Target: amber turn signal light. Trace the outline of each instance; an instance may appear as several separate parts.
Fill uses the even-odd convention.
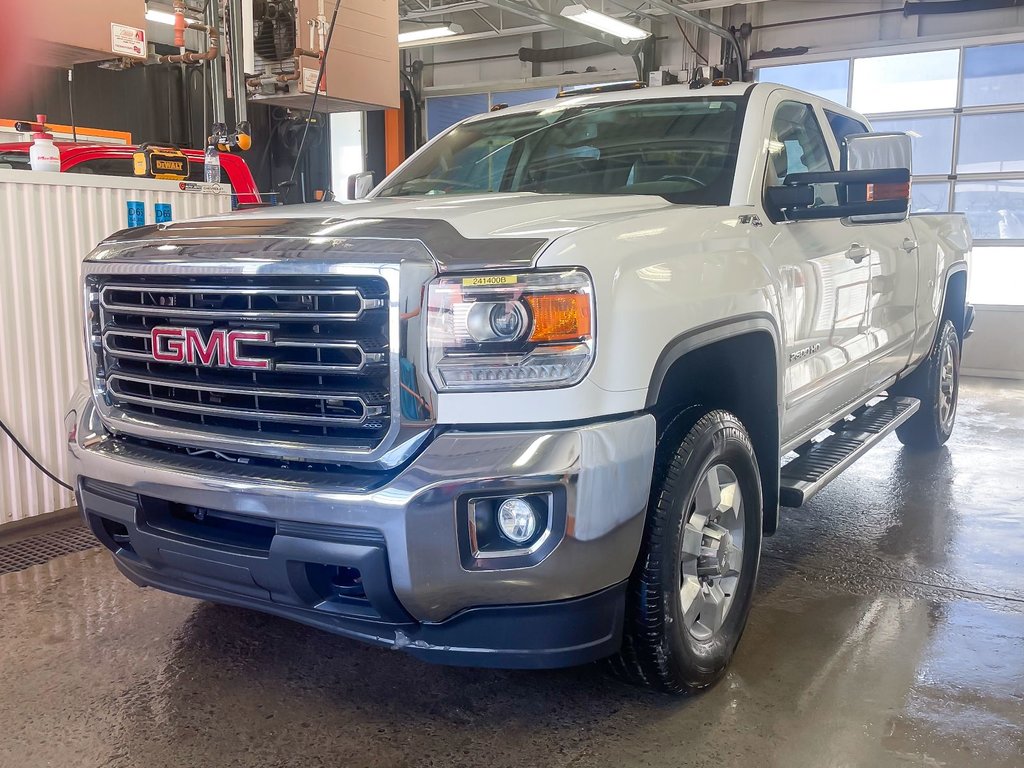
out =
[[[532,312],[534,321],[530,342],[552,342],[571,341],[589,337],[591,333],[591,314],[589,297],[585,294],[573,293],[546,293],[525,296]]]
[[[867,202],[887,200],[898,200],[910,198],[910,182],[903,183],[867,184],[866,196]]]

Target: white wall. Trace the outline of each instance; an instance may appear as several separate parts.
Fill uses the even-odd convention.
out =
[[[985,306],[976,308],[975,333],[964,344],[962,364],[962,370],[965,375],[973,375],[1003,378],[1024,379],[1024,311],[1024,307],[1014,306],[1005,307]]]
[[[365,114],[361,112],[331,112],[329,125],[332,184],[332,189],[337,199],[347,199],[348,188],[347,183],[348,176],[365,171],[365,152],[363,135]]]

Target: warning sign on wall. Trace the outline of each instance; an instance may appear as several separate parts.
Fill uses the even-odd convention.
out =
[[[316,83],[319,72],[318,68],[310,68],[302,67],[302,92],[312,94],[316,89]],[[321,80],[320,94],[326,93],[326,77]]]
[[[146,42],[145,30],[115,23],[111,23],[111,50],[115,55],[139,58],[146,58],[148,54]]]

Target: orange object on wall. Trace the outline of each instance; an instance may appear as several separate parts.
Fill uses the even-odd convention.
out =
[[[385,159],[386,171],[389,175],[406,159],[405,142],[404,111],[401,106],[396,109],[387,109],[384,114],[385,130]]]

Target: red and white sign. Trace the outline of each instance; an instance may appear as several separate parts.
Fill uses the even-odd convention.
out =
[[[304,93],[312,94],[316,89],[316,83],[319,72],[319,68],[310,68],[302,67],[302,89]],[[320,94],[326,94],[326,72],[324,77],[321,81],[320,88]]]
[[[260,370],[268,370],[272,367],[270,359],[246,357],[241,354],[241,345],[248,343],[268,343],[271,338],[270,331],[214,329],[205,340],[199,328],[165,327],[154,327],[151,332],[151,342],[152,356],[156,361],[197,366],[211,366]]]
[[[148,53],[145,30],[115,23],[111,23],[111,50],[115,55],[137,58],[146,58]]]

